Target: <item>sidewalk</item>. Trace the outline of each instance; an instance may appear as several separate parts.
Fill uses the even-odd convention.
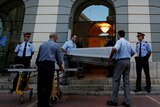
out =
[[[53,107],[112,107],[107,105],[106,106],[106,101],[110,100],[110,96],[98,96],[80,95],[64,95],[57,104],[54,104]],[[37,100],[36,95],[34,95],[32,100],[30,101],[28,100],[28,96],[26,95],[25,99],[24,104],[18,104],[18,98],[19,96],[11,94],[0,94],[0,107],[36,107],[36,104]],[[131,107],[160,107],[160,95],[132,95],[131,98],[132,100]],[[121,104],[123,100],[123,96],[119,96],[119,100],[118,107],[125,107]]]
[[[111,107],[107,105],[106,106],[106,101],[110,100],[110,96],[81,96],[74,95],[70,96],[64,96],[59,103],[54,105],[54,107]],[[160,107],[160,96],[138,96],[140,95],[136,96],[136,95],[131,97],[132,100],[131,107]],[[123,107],[123,105],[121,104],[123,100],[123,96],[120,96],[119,99],[118,107]]]

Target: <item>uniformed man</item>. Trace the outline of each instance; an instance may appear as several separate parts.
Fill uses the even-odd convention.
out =
[[[64,61],[65,65],[64,63],[66,69],[67,68],[73,68],[78,67],[75,65],[77,64],[71,61],[71,57],[68,55],[71,49],[76,48],[78,47],[76,46],[77,36],[76,35],[72,35],[71,38],[71,40],[66,41],[61,48],[61,49],[64,54]],[[64,71],[63,75],[60,82],[61,85],[68,85],[67,80],[68,75],[67,71]]]
[[[113,55],[114,55],[117,61],[116,62],[115,68],[114,70],[112,84],[113,84],[112,89],[113,89],[112,93],[112,97],[110,101],[107,101],[107,105],[116,106],[118,105],[118,93],[120,84],[121,76],[122,75],[123,75],[124,91],[124,102],[122,102],[123,105],[127,107],[130,107],[130,84],[129,80],[130,74],[130,59],[135,53],[133,49],[128,41],[124,39],[125,35],[125,32],[123,30],[119,30],[121,31],[118,31],[118,39],[119,39],[116,43],[114,47],[112,49],[109,59],[109,61],[112,60]]]
[[[40,46],[38,54],[36,61],[36,64],[38,68],[38,81],[37,88],[38,100],[37,107],[51,107],[49,101],[50,103],[50,98],[52,87],[52,83],[54,75],[55,69],[55,64],[56,62],[60,69],[61,70],[63,71],[62,63],[60,54],[60,50],[57,44],[55,43],[58,38],[57,37],[56,33],[51,33],[47,42],[45,42]]]
[[[150,75],[149,68],[149,64],[148,60],[151,55],[151,49],[148,43],[146,42],[148,41],[144,41],[144,37],[145,35],[143,33],[139,32],[138,31],[137,36],[139,42],[137,42],[136,46],[136,50],[137,56],[135,57],[136,63],[137,81],[136,79],[136,89],[134,91],[136,92],[141,91],[141,82],[142,68],[143,68],[146,78],[146,86],[145,88],[148,93],[152,92],[151,91],[151,86]]]
[[[30,63],[32,56],[34,53],[34,48],[33,44],[29,42],[29,41],[31,34],[32,33],[27,32],[29,33],[24,33],[23,35],[24,37],[24,41],[18,44],[17,45],[15,49],[16,56],[15,59],[15,64],[23,64],[25,68],[29,68],[30,67]],[[25,89],[27,81],[26,78],[27,80],[27,74],[26,72],[22,74],[23,78],[20,85],[20,89],[23,90]],[[11,94],[14,90],[15,91],[17,84],[19,76],[19,73],[17,73],[17,74],[13,81],[13,88],[10,90]]]
[[[21,43],[17,44],[16,49],[15,47],[16,59],[15,63],[18,64],[23,64],[25,68],[29,68],[30,67],[30,63],[32,56],[34,53],[34,48],[33,44],[29,42],[29,41],[31,34],[32,33],[25,33],[23,34],[24,38],[24,41]]]

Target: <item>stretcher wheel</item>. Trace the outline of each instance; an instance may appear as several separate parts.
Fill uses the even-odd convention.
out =
[[[32,98],[33,94],[33,90],[30,90],[29,97],[30,101]]]
[[[53,100],[53,97],[51,97],[51,103],[54,104],[59,102],[59,97],[56,95]]]
[[[24,95],[21,95],[19,99],[19,103],[22,104],[24,99]]]

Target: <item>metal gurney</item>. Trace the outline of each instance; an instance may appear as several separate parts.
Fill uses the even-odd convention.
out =
[[[22,64],[18,64],[16,65],[11,65],[9,69],[8,68],[8,72],[12,72],[17,73],[15,72],[19,73],[18,80],[17,85],[16,83],[16,87],[15,94],[16,94],[20,95],[19,100],[20,105],[22,103],[23,103],[24,96],[26,92],[26,91],[30,91],[29,94],[29,99],[32,99],[33,89],[34,88],[31,88],[28,86],[30,77],[30,75],[32,72],[36,72],[38,70],[30,68],[29,69],[25,69],[23,65]],[[27,73],[26,78],[26,84],[24,89],[22,89],[24,90],[20,89],[21,82],[22,84],[23,76],[22,75],[24,72]]]

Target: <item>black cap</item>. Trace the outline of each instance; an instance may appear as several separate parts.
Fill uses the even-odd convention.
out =
[[[145,34],[141,32],[137,32],[138,36],[137,34],[137,37],[141,35],[144,36],[145,36]]]
[[[25,33],[22,35],[31,35],[31,33],[29,32]]]

